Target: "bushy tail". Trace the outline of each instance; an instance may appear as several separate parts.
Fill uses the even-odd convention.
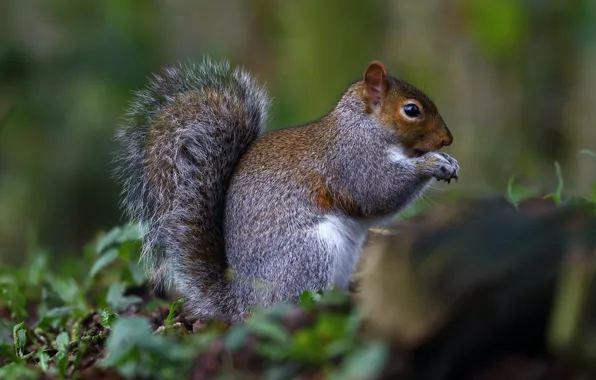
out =
[[[216,63],[207,58],[201,64],[189,63],[166,69],[162,74],[153,77],[146,89],[136,92],[117,137],[123,146],[117,157],[116,175],[123,187],[123,204],[129,217],[141,225],[143,233],[143,246],[142,257],[148,265],[154,283],[173,282],[197,314],[214,317],[226,313],[225,309],[234,307],[227,291],[226,274],[227,267],[222,228],[225,198],[231,175],[238,160],[252,142],[262,134],[267,115],[269,100],[263,88],[242,69],[231,70],[228,62]]]

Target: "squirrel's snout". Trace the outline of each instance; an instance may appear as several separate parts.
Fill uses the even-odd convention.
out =
[[[442,147],[449,146],[451,145],[453,141],[453,137],[449,129],[445,128],[446,132],[445,136],[443,137],[441,141]]]

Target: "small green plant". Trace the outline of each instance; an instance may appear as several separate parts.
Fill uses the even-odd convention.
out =
[[[555,164],[555,169],[557,177],[557,187],[554,193],[550,193],[544,196],[544,199],[552,198],[554,202],[557,206],[559,206],[563,203],[562,195],[564,187],[564,180],[562,176],[560,165],[556,160]]]
[[[559,162],[555,161],[554,165],[557,178],[557,186],[554,192],[545,194],[542,199],[552,199],[554,204],[558,206],[568,206],[588,212],[596,212],[596,178],[593,187],[592,201],[581,196],[570,196],[564,197],[563,193],[565,187],[565,183]],[[517,208],[520,202],[533,196],[537,196],[538,192],[532,188],[520,185],[516,180],[516,176],[512,176],[509,180],[507,186],[507,197],[512,204]],[[580,154],[585,154],[590,156],[596,158],[596,153],[585,149],[580,151]]]
[[[53,272],[48,265],[48,253],[38,247],[32,233],[29,242],[29,263],[21,268],[1,268],[0,273],[0,316],[3,309],[10,311],[8,318],[0,317],[0,352],[5,360],[0,362],[0,378],[37,378],[41,372],[60,378],[70,377],[90,347],[101,348],[106,338],[103,329],[110,329],[119,316],[106,306],[98,316],[93,305],[114,305],[114,309],[123,310],[139,301],[138,297],[124,294],[127,286],[142,284],[144,280],[134,268],[138,259],[138,233],[133,225],[116,228],[101,237],[87,248],[80,263],[86,270],[81,271],[78,266],[60,268],[62,272]],[[11,340],[7,341],[2,327],[13,323]]]
[[[516,181],[516,176],[512,176],[509,180],[507,186],[507,197],[512,204],[517,208],[519,204],[519,202],[532,196],[534,196],[538,193],[535,189],[525,186],[523,186]]]
[[[181,305],[184,301],[184,298],[180,298],[171,304],[169,311],[169,313],[165,321],[165,325],[168,326],[173,326],[176,314],[176,313]]]

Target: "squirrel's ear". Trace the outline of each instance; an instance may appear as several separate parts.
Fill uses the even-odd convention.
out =
[[[368,101],[369,105],[376,108],[381,105],[386,93],[387,87],[387,71],[383,63],[379,61],[373,61],[368,66],[364,74],[364,80],[366,92],[366,98]]]

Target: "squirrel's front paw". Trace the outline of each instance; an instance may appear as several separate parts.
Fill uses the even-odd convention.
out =
[[[430,152],[425,155],[425,163],[430,165],[431,171],[430,175],[440,181],[444,181],[448,183],[453,179],[458,180],[459,170],[459,165],[457,160],[445,153],[441,152]]]

